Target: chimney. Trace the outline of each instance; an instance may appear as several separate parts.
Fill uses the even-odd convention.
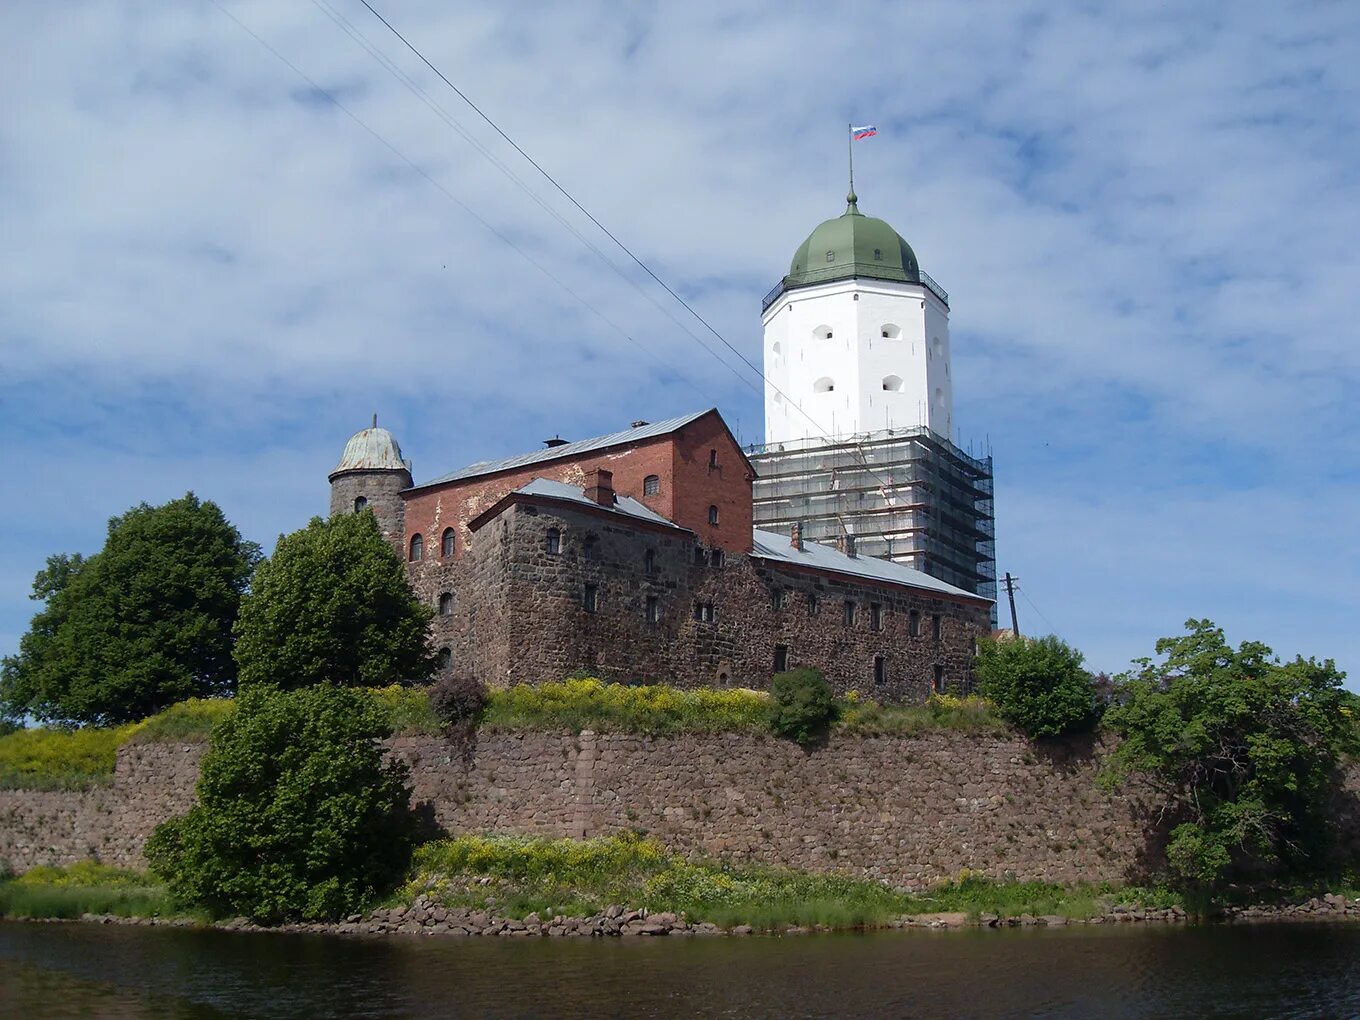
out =
[[[546,448],[554,448],[566,445],[570,442],[563,439],[559,436],[554,436],[553,438],[544,440],[543,442]]]
[[[796,521],[791,524],[790,537],[790,545],[796,550],[803,551],[803,540],[800,521]]]
[[[855,541],[855,535],[848,532],[842,532],[838,540],[838,547],[841,552],[848,557],[853,558],[857,557]]]
[[[612,472],[602,468],[594,468],[587,471],[586,478],[588,485],[584,491],[585,499],[604,507],[612,508],[616,502],[616,498],[612,483]]]
[[[631,423],[631,428],[639,428],[644,427],[650,424],[647,420],[636,420]]]

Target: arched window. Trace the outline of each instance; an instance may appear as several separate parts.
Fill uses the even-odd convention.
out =
[[[898,376],[894,375],[890,375],[883,378],[882,383],[882,390],[890,392],[901,392],[903,389],[903,380]]]
[[[715,505],[710,505],[708,512],[708,521],[710,525],[717,525],[719,522],[719,508]]]
[[[821,325],[814,329],[813,334],[814,338],[820,340],[829,340],[833,338],[833,331],[831,327],[827,325]]]
[[[561,534],[559,529],[554,528],[547,530],[546,537],[547,552],[554,555],[559,553],[561,548]]]
[[[441,669],[448,669],[452,664],[452,652],[450,648],[446,647],[441,647],[438,652],[438,661]]]
[[[813,384],[814,393],[826,393],[834,391],[835,385],[833,380],[828,377],[822,377]]]
[[[782,353],[782,346],[777,340],[772,347],[772,353],[775,358],[779,358]]]
[[[656,570],[656,555],[655,550],[648,548],[644,554],[644,571],[648,574],[653,574]]]
[[[446,558],[452,556],[455,551],[455,530],[451,527],[445,529],[442,534],[441,543],[441,556]]]
[[[453,612],[454,597],[452,593],[447,591],[440,594],[438,602],[438,607],[439,615],[443,617],[451,616]]]
[[[644,478],[643,487],[643,492],[644,496],[654,496],[659,494],[660,488],[660,480],[658,475],[649,475]]]
[[[368,506],[368,502],[365,496],[359,496],[355,498],[353,505],[353,509],[355,513],[361,512],[363,510]]]
[[[408,558],[410,562],[420,562],[423,558],[423,537],[419,534],[414,534],[410,540]]]
[[[899,339],[901,335],[901,331],[900,327],[894,324],[885,324],[881,326],[881,337],[885,339]]]

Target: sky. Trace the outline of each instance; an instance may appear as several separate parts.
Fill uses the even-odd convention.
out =
[[[478,4],[370,1],[468,97],[751,362],[761,363],[760,302],[814,226],[844,210],[846,123],[876,123],[879,136],[855,144],[859,209],[890,221],[950,295],[956,420],[965,446],[995,457],[998,570],[1020,577],[1020,629],[1060,634],[1097,670],[1117,672],[1193,618],[1213,618],[1233,641],[1263,640],[1281,654],[1333,658],[1360,690],[1360,505],[1360,342],[1360,7],[1352,3],[854,3]],[[31,579],[50,553],[98,550],[110,516],[192,491],[219,504],[246,536],[266,546],[327,508],[327,477],[348,437],[375,414],[399,439],[419,482],[479,460],[532,450],[552,434],[577,439],[717,405],[744,443],[762,440],[760,381],[658,287],[357,0],[17,3],[0,4],[0,508],[0,655],[14,652],[32,614]]]

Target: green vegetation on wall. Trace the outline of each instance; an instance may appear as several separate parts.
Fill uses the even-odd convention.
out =
[[[232,653],[232,628],[260,551],[242,538],[214,503],[201,501],[191,493],[157,508],[143,504],[110,521],[104,549],[92,557],[54,555],[35,579],[32,598],[45,604],[21,640],[19,653],[0,662],[0,717],[18,718],[27,713],[49,722],[109,725],[141,719],[182,699],[229,693],[237,675]]]
[[[1055,636],[1035,638],[1018,637],[1000,640],[981,640],[974,668],[981,694],[993,703],[1002,717],[1031,737],[1051,737],[1089,727],[1096,721],[1095,679],[1083,668],[1083,655]]]
[[[236,654],[242,687],[259,682],[293,689],[323,683],[351,687],[427,680],[435,671],[436,659],[426,640],[432,611],[417,598],[408,583],[405,566],[381,534],[371,511],[323,519],[313,518],[306,528],[280,538],[272,558],[260,564],[236,626]]]
[[[774,733],[801,743],[807,743],[824,734],[836,715],[837,707],[833,692],[819,669],[805,667],[776,674],[772,681],[770,727]]]

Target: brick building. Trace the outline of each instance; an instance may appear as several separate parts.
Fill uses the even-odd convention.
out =
[[[838,691],[853,689],[885,701],[921,701],[933,690],[967,688],[975,638],[989,629],[990,601],[896,562],[856,555],[851,535],[838,548],[802,541],[796,526],[791,537],[752,529],[753,468],[716,408],[580,442],[549,441],[542,450],[505,460],[480,463],[416,486],[392,435],[375,425],[354,435],[331,476],[331,514],[370,509],[407,564],[412,585],[437,611],[431,637],[446,668],[469,672],[497,685],[558,679],[582,667],[606,679],[664,682],[682,686],[767,686],[774,672],[801,664],[819,667]]]

